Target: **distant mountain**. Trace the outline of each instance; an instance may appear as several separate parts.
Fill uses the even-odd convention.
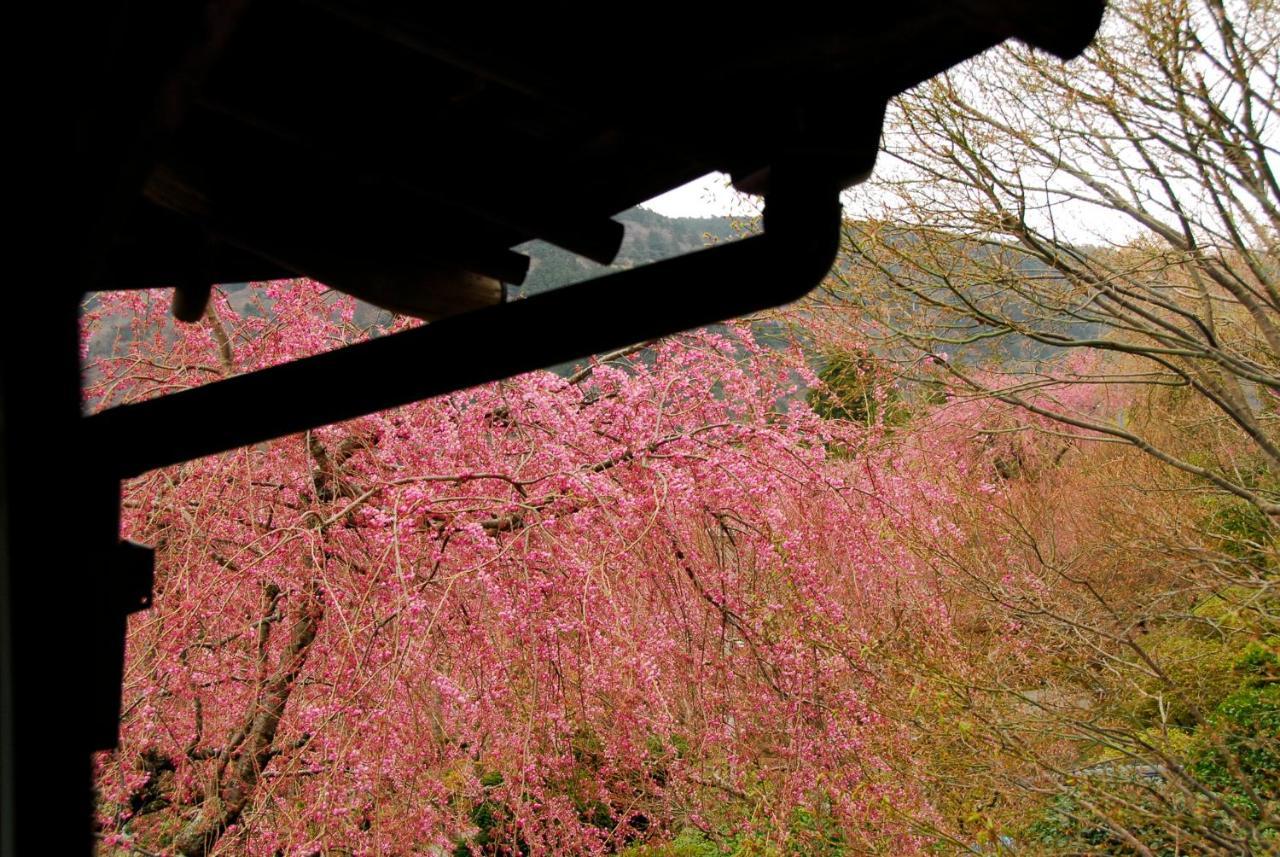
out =
[[[738,237],[732,217],[672,218],[641,208],[633,208],[615,217],[625,226],[624,240],[613,265],[602,266],[542,241],[529,242],[516,249],[531,257],[530,272],[523,285],[509,287],[510,298],[517,299],[588,279],[613,270],[622,270],[703,248],[709,244]],[[271,314],[271,301],[260,289],[252,288],[249,283],[228,283],[219,286],[236,312],[245,315]],[[89,360],[106,357],[131,337],[127,318],[107,321],[90,341]],[[357,300],[355,323],[370,329],[384,328],[393,318],[390,312]],[[93,307],[97,297],[90,297],[85,307]]]
[[[625,227],[624,240],[613,264],[604,267],[540,240],[529,242],[516,248],[530,257],[530,270],[523,284],[509,287],[509,299],[517,300],[605,274],[700,250],[715,243],[736,240],[750,231],[750,225],[729,217],[673,218],[642,208],[633,208],[615,216]],[[977,341],[970,346],[948,348],[953,361],[971,364],[1021,365],[1053,357],[1061,350],[1032,342],[1022,337],[1002,337]],[[251,315],[271,314],[270,299],[246,283],[220,285],[236,312]],[[90,359],[105,357],[130,338],[126,319],[106,324],[90,342]],[[390,312],[359,301],[355,317],[357,323],[375,332],[392,321]],[[790,341],[788,335],[774,323],[761,322],[754,325],[757,338],[776,347]],[[1072,336],[1097,335],[1092,326],[1078,323],[1063,325]],[[1047,269],[1030,259],[1023,262],[1031,276],[1054,276]],[[583,359],[548,368],[565,375]],[[819,369],[825,361],[815,348],[812,360]],[[990,251],[975,244],[973,252],[979,255]],[[846,258],[837,264],[848,266],[855,263]],[[890,350],[881,355],[893,359]]]
[[[530,271],[523,285],[510,287],[509,292],[513,298],[525,297],[595,277],[607,272],[641,266],[650,262],[700,249],[712,243],[736,239],[740,234],[732,217],[693,218],[671,218],[643,208],[634,208],[615,216],[625,227],[624,239],[615,261],[609,266],[600,265],[541,241],[529,242],[515,249],[531,257]]]
[[[624,239],[614,262],[609,266],[600,265],[542,241],[529,242],[514,249],[530,257],[530,270],[522,286],[508,286],[509,299],[517,300],[612,272],[638,267],[663,259],[699,250],[716,243],[735,240],[745,234],[749,226],[729,217],[690,218],[684,217],[672,218],[637,206],[614,217],[625,226]],[[587,357],[546,368],[564,376],[587,361]]]

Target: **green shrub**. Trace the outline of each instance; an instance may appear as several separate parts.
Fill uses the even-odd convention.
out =
[[[826,364],[818,374],[823,386],[809,393],[807,401],[816,414],[825,419],[850,421],[870,426],[882,422],[887,426],[900,426],[908,420],[910,414],[899,390],[889,383],[888,374],[880,362],[868,353],[856,352],[840,352],[828,356]]]
[[[1206,727],[1197,734],[1196,746],[1192,749],[1190,771],[1200,780],[1224,796],[1236,807],[1256,821],[1263,809],[1255,804],[1255,797],[1273,806],[1280,798],[1280,685],[1271,683],[1261,687],[1245,687],[1230,695],[1218,705]]]

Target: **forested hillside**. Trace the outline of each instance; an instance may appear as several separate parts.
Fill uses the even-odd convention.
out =
[[[732,218],[724,217],[668,217],[643,208],[633,208],[613,218],[624,224],[625,236],[617,258],[611,266],[602,266],[542,242],[532,242],[520,248],[532,258],[529,274],[524,284],[512,289],[513,296],[526,296],[593,277],[612,269],[625,269],[699,249],[715,242],[734,239],[741,236]]]

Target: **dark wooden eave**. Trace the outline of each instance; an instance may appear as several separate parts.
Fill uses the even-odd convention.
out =
[[[11,335],[0,337],[0,787],[0,852],[67,854],[90,850],[90,750],[113,746],[119,721],[125,617],[150,599],[150,550],[119,541],[119,479],[133,473],[794,299],[822,278],[836,250],[840,190],[866,176],[874,162],[888,97],[1011,36],[1067,58],[1084,48],[1099,24],[1103,0],[913,0],[844,6],[792,28],[759,15],[729,20],[701,9],[674,16],[642,6],[615,10],[635,17],[621,25],[593,22],[588,11],[482,9],[446,17],[431,3],[378,0],[107,0],[77,8],[18,3],[5,21],[15,41],[30,40],[39,56],[13,76],[23,104],[10,135],[28,146],[10,170],[36,187],[14,210],[29,226],[13,256],[34,260],[34,282],[10,289]],[[213,283],[273,280],[302,274],[387,307],[440,321],[375,341],[86,418],[81,414],[77,305],[89,290],[176,286],[175,314],[198,319]],[[529,263],[514,247],[537,237],[598,262],[612,261],[623,235],[612,215],[715,169],[767,200],[763,235],[506,305],[502,283],[519,283]],[[72,823],[42,823],[50,808]]]
[[[772,166],[791,158],[819,164],[844,187],[864,177],[874,162],[885,100],[895,93],[1011,36],[1067,56],[1083,48],[1097,25],[1101,2],[986,0],[860,4],[794,28],[700,12],[677,19],[641,10],[624,26],[594,26],[582,16],[544,10],[442,19],[431,4],[348,0],[262,0],[254,2],[191,4],[184,30],[167,36],[188,48],[157,50],[150,8],[126,13],[118,50],[163,53],[169,62],[108,64],[104,90],[137,108],[139,65],[152,74],[154,105],[134,130],[131,182],[107,206],[110,236],[93,285],[100,288],[181,286],[305,275],[391,308],[433,319],[502,301],[502,283],[520,283],[528,262],[510,248],[537,237],[604,264],[613,260],[623,230],[611,215],[710,171],[726,171],[747,190],[764,192]],[[115,110],[104,110],[105,134],[129,134]],[[102,139],[92,121],[86,128],[86,145]]]

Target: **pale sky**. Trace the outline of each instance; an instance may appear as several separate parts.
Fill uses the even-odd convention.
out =
[[[640,204],[645,208],[670,217],[703,217],[724,216],[749,217],[761,214],[763,199],[743,194],[733,189],[728,174],[711,173]],[[1089,244],[1102,244],[1130,239],[1141,230],[1126,217],[1115,212],[1101,211],[1091,206],[1058,203],[1055,207],[1056,227],[1061,235],[1073,241]],[[870,196],[873,188],[864,184],[849,189],[842,195],[846,216],[855,217],[868,207],[875,208],[875,198]],[[889,159],[881,158],[882,163]]]
[[[731,187],[729,176],[722,173],[711,173],[643,203],[643,207],[670,217],[748,216],[759,212],[759,200],[737,192]]]

